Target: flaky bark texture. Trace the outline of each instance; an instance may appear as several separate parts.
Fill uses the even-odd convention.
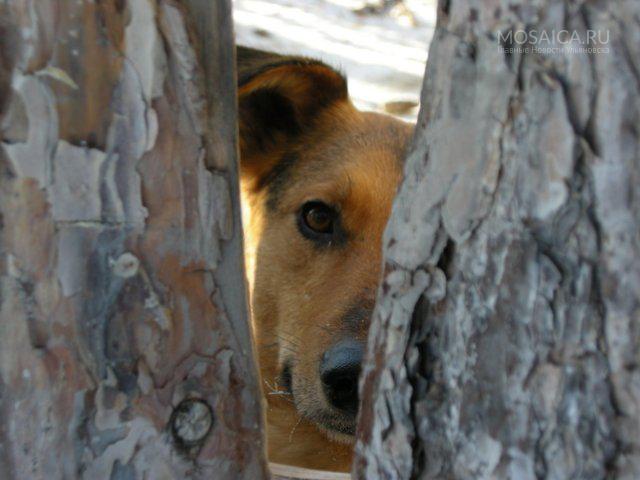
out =
[[[168,0],[92,1],[58,0],[12,0],[0,4],[0,431],[0,479],[99,479],[266,478],[261,429],[260,395],[247,319],[238,193],[233,45],[229,1],[210,2],[213,28],[205,40],[199,28],[188,29],[191,6]],[[202,68],[199,58],[208,58],[207,69]]]
[[[416,137],[385,239],[385,271],[371,331],[368,358],[361,387],[364,401],[354,470],[358,478],[479,479],[483,478],[640,479],[640,3],[636,1],[486,0],[442,0],[439,6],[439,23],[430,52]],[[552,30],[577,31],[584,43],[590,29],[603,35],[596,46],[609,47],[602,53],[533,50],[543,44],[528,41],[528,50],[505,50],[499,32],[547,30],[553,47],[561,47]],[[576,41],[564,47],[586,47]]]

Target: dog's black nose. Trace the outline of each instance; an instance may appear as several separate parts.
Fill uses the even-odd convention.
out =
[[[360,371],[364,348],[363,344],[355,340],[343,340],[329,349],[323,354],[320,366],[320,374],[326,398],[333,407],[355,417],[358,409],[358,378]]]

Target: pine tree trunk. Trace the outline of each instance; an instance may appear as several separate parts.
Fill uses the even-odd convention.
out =
[[[0,373],[0,479],[266,478],[260,396],[247,316],[237,173],[234,54],[229,1],[179,3],[171,0],[89,1],[60,0],[12,0],[0,3]],[[210,30],[203,31],[199,16],[205,6]]]
[[[437,31],[431,45],[415,142],[407,160],[406,175],[385,236],[385,272],[370,333],[369,351],[361,386],[363,402],[354,470],[356,478],[433,479],[531,478],[568,479],[640,479],[640,4],[636,1],[524,1],[440,0]],[[600,52],[540,50],[560,46],[568,38],[562,29],[581,38],[564,47],[584,47],[591,30],[599,35],[590,46],[605,48]],[[532,30],[547,31],[551,44],[530,38],[518,45]],[[521,33],[508,41],[508,31]]]

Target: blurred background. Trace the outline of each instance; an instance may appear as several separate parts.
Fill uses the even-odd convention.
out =
[[[352,98],[359,108],[389,113],[411,121],[417,115],[420,92],[429,43],[433,34],[436,18],[436,0],[234,0],[234,16],[237,44],[282,53],[303,55],[320,59],[346,73]]]

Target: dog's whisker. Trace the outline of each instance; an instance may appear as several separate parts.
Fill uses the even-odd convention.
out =
[[[273,384],[269,382],[269,381],[265,379],[264,382],[267,386],[271,392],[277,392],[281,391],[277,382],[277,380],[275,380]]]
[[[269,380],[264,380],[264,382],[269,388],[271,392],[269,393],[275,393],[286,392],[286,390],[282,390],[279,385],[277,380],[275,380],[273,384],[268,381]]]
[[[287,351],[294,354],[294,355],[298,353],[299,349],[298,347],[294,345],[283,344],[278,347],[282,349],[282,350]]]
[[[272,384],[267,380],[265,380],[267,379],[263,380],[264,384],[268,386],[271,391],[276,391],[276,390]]]
[[[276,395],[281,397],[285,400],[293,404],[294,403],[292,399],[286,397],[291,397],[292,393],[286,390],[281,390],[276,379],[273,385],[267,380],[263,380],[265,384],[270,391],[266,395],[272,396]]]
[[[283,334],[278,334],[277,337],[281,340],[286,343],[289,343],[298,347],[300,346],[300,339],[292,335],[289,335],[290,338],[285,337]]]
[[[292,333],[283,332],[279,332],[276,336],[282,340],[293,344],[300,345],[302,339]]]
[[[292,443],[293,437],[293,435],[298,426],[301,422],[302,421],[302,417],[299,417],[298,421],[297,422],[292,429],[289,435],[289,443]]]
[[[282,345],[282,349],[294,354],[295,354],[299,351],[298,350],[297,348],[285,345]]]

